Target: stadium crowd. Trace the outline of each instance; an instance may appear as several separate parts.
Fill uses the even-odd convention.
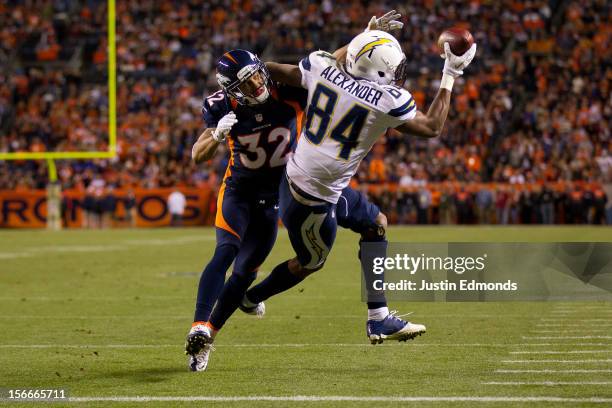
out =
[[[217,89],[214,73],[215,59],[229,48],[247,48],[267,59],[295,62],[312,50],[339,48],[363,29],[370,16],[395,8],[404,15],[405,26],[398,35],[410,62],[411,80],[406,84],[421,109],[425,109],[436,93],[442,64],[435,45],[438,34],[450,25],[463,25],[471,30],[479,47],[476,60],[453,90],[452,108],[442,138],[422,141],[390,130],[362,164],[353,182],[369,193],[395,223],[606,223],[612,223],[612,210],[603,186],[612,182],[612,145],[609,128],[612,115],[611,8],[606,0],[458,1],[453,0],[400,2],[335,1],[199,0],[161,2],[149,1],[117,1],[117,93],[118,157],[112,160],[58,161],[58,175],[63,188],[79,188],[94,197],[111,197],[114,188],[218,185],[228,159],[221,153],[206,166],[195,166],[190,159],[191,145],[205,126],[200,115],[202,98]],[[108,89],[106,85],[106,0],[17,0],[0,3],[0,152],[106,150],[108,141]],[[0,161],[0,189],[44,188],[47,181],[47,167],[41,162]]]

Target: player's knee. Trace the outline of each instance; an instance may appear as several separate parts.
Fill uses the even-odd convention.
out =
[[[241,291],[246,291],[251,284],[252,284],[256,277],[258,271],[247,272],[249,273],[239,272],[234,270],[232,274],[228,279],[228,281],[231,281],[232,286],[239,289]]]
[[[379,225],[386,231],[386,229],[388,225],[388,221],[386,216],[383,212],[379,212],[376,218],[376,223]]]
[[[239,265],[235,265],[232,275],[233,277],[235,274],[236,278],[234,279],[238,279],[243,282],[248,282],[247,288],[251,283],[255,280],[257,276],[258,270],[257,268],[244,268]]]
[[[386,240],[387,217],[380,211],[375,220],[376,224],[370,226],[363,231],[361,235],[361,242],[381,242]]]
[[[297,258],[293,258],[295,259],[290,260],[288,264],[289,271],[295,276],[301,279],[305,278],[311,274],[323,268],[324,262],[319,265],[315,267],[305,267],[301,265]]]
[[[221,260],[229,260],[233,261],[237,255],[239,248],[239,246],[233,243],[227,243],[219,244],[216,246],[213,258]]]
[[[362,255],[363,244],[366,243],[379,242],[387,243],[386,236],[387,218],[383,212],[379,212],[375,220],[375,225],[372,225],[365,229],[361,234],[361,238],[359,244],[358,258],[361,259]]]

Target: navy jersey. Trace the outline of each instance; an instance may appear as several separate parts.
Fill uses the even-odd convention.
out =
[[[240,105],[221,90],[205,98],[202,111],[204,119],[208,128],[214,128],[222,117],[231,111],[235,113],[238,121],[232,128],[227,138],[230,155],[230,159],[225,178],[226,184],[261,191],[276,192],[288,158],[288,154],[293,150],[302,125],[302,120],[307,98],[307,90],[281,85],[272,87],[270,98],[263,105],[249,106]]]

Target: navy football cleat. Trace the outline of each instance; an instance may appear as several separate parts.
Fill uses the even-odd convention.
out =
[[[379,321],[375,320],[367,320],[366,327],[367,335],[372,344],[378,344],[383,343],[384,340],[391,340],[406,341],[414,338],[426,332],[426,328],[424,325],[412,323],[403,320],[398,316],[396,311],[393,311],[383,319]]]

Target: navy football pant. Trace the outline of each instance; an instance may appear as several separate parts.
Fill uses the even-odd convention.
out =
[[[348,187],[343,190],[337,205],[337,215],[338,225],[351,230],[361,235],[359,252],[358,256],[361,262],[363,282],[365,289],[365,296],[369,309],[374,309],[388,305],[383,291],[377,291],[373,289],[374,280],[384,280],[384,275],[375,275],[371,272],[374,258],[386,256],[387,243],[384,229],[379,226],[376,219],[380,211],[376,205],[368,201],[364,194]],[[363,249],[365,244],[368,250]]]
[[[290,240],[301,266],[309,270],[316,270],[322,267],[333,245],[339,220],[346,227],[363,234],[367,233],[371,229],[377,229],[376,218],[379,212],[378,208],[366,200],[365,196],[351,189],[346,189],[341,199],[342,220],[336,214],[338,207],[334,204],[324,202],[308,194],[286,178],[281,181],[280,190],[280,201],[281,217],[287,229]],[[266,279],[249,290],[246,295],[249,300],[254,303],[260,302],[274,295],[282,292],[298,284],[302,279],[290,273],[287,262],[286,262],[277,266]],[[368,307],[378,307],[386,305],[385,301],[371,302],[368,295]]]
[[[335,213],[336,205],[323,201],[304,192],[284,177],[281,181],[279,189],[279,201],[281,218],[288,232],[289,238],[298,260],[303,269],[312,271],[320,269],[323,265],[331,249],[336,236],[337,222]],[[273,270],[264,280],[247,291],[246,298],[253,303],[259,303],[298,284],[304,277],[292,274],[289,268],[289,260],[278,265]]]
[[[252,283],[256,276],[257,270],[269,254],[276,239],[278,224],[278,202],[277,197],[270,195],[265,196],[254,193],[248,189],[239,189],[228,185],[224,182],[220,190],[217,205],[216,227],[217,243],[213,257],[202,273],[199,284],[194,321],[208,321],[214,306],[224,285],[225,275],[233,261],[234,265],[231,279],[247,287]]]
[[[336,205],[318,200],[304,192],[297,192],[298,186],[291,185],[285,177],[280,185],[280,200],[281,216],[283,223],[287,228],[292,245],[298,257],[300,264],[307,269],[311,269],[322,266],[335,240],[337,226],[348,229],[359,234],[366,234],[370,230],[378,229],[376,219],[380,211],[378,207],[367,200],[364,194],[349,187],[343,189],[341,197]]]

